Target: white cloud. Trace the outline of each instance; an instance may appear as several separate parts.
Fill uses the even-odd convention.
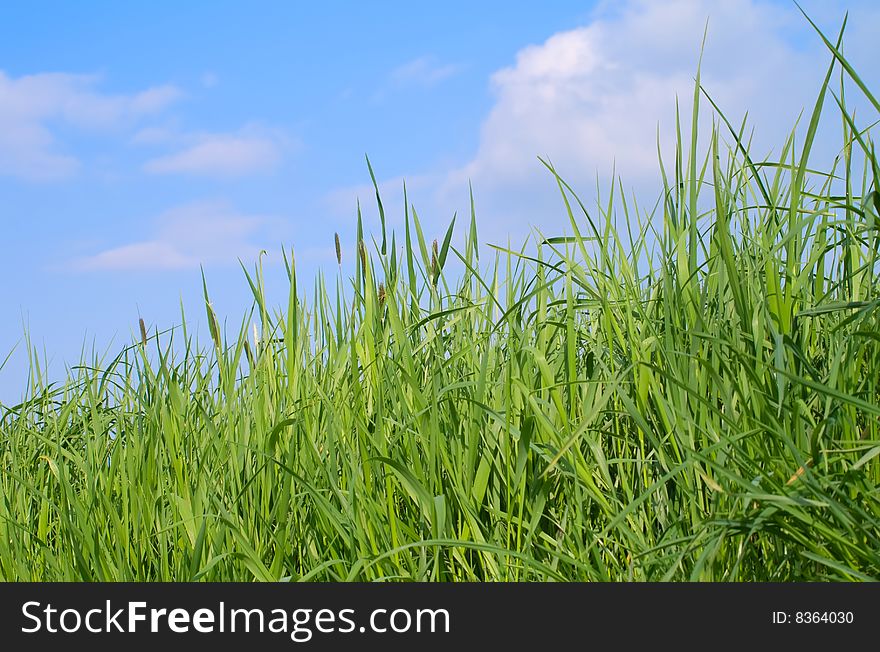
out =
[[[222,264],[234,263],[238,258],[246,259],[255,258],[261,248],[275,247],[279,233],[284,230],[284,221],[271,216],[242,214],[223,201],[199,201],[176,207],[151,220],[152,232],[146,239],[109,248],[96,254],[73,261],[71,267],[83,271],[108,270],[165,270],[191,268],[203,264],[217,263]]]
[[[52,125],[60,123],[83,129],[100,130],[128,125],[148,115],[160,112],[180,97],[181,93],[176,87],[168,85],[154,87],[130,95],[102,93],[95,89],[101,78],[91,75],[77,75],[62,73],[44,73],[13,78],[0,71],[0,173],[30,180],[51,180],[71,176],[81,165],[73,155],[64,152],[52,130]]]
[[[151,240],[121,246],[103,251],[89,258],[77,261],[75,267],[84,270],[154,270],[177,269],[191,267],[198,265],[198,260],[183,253],[172,243],[159,240]]]
[[[460,72],[460,66],[453,64],[439,64],[433,56],[422,56],[406,63],[393,70],[390,76],[391,81],[399,85],[414,84],[424,86],[431,86]]]
[[[481,226],[494,238],[521,237],[533,225],[552,232],[567,227],[556,185],[536,157],[548,158],[591,206],[597,177],[607,179],[614,168],[626,186],[641,190],[644,203],[651,205],[660,182],[657,154],[658,132],[665,161],[669,164],[674,152],[676,97],[680,102],[683,129],[687,140],[694,81],[704,29],[708,18],[708,37],[702,64],[702,84],[737,127],[747,111],[754,130],[754,150],[763,155],[778,150],[801,111],[810,111],[830,56],[821,41],[794,6],[751,0],[633,0],[602,4],[587,25],[550,36],[545,42],[520,49],[513,63],[490,77],[495,103],[481,125],[479,142],[472,159],[447,173],[432,198],[441,222],[455,209],[467,212],[467,180],[473,180]],[[863,26],[880,21],[880,11],[869,3],[858,3],[851,13],[851,38],[845,42],[848,53],[863,64],[860,69],[871,74],[880,51]],[[839,142],[839,121],[833,121],[827,132],[820,134],[815,153],[829,164]],[[825,4],[819,6],[829,32],[838,26],[845,10],[834,12]],[[710,104],[702,102],[702,142],[705,146]]]
[[[274,169],[281,160],[281,147],[285,139],[279,133],[271,133],[251,127],[236,133],[203,134],[183,137],[191,143],[178,152],[149,160],[143,167],[148,172],[158,174],[187,174],[220,177],[230,177],[246,175]],[[162,135],[158,133],[142,134],[142,142]]]
[[[656,146],[658,126],[667,153],[674,134],[676,96],[680,99],[684,123],[687,127],[701,37],[708,17],[709,33],[703,65],[703,84],[737,123],[746,109],[755,109],[762,133],[778,137],[779,130],[791,125],[815,88],[812,82],[821,71],[818,47],[799,52],[780,35],[780,28],[788,19],[790,12],[748,0],[705,1],[677,0],[661,3],[639,0],[612,6],[613,14],[602,14],[587,26],[554,35],[542,44],[528,47],[518,52],[515,64],[493,74],[491,82],[497,101],[483,125],[477,154],[458,174],[490,185],[523,181],[540,170],[535,156],[548,156],[560,170],[585,178],[610,171],[613,165],[628,180],[657,174]]]

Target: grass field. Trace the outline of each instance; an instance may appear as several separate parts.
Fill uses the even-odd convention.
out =
[[[204,293],[210,340],[200,342],[185,326],[141,332],[115,359],[85,358],[62,383],[48,383],[34,354],[26,401],[0,407],[0,578],[7,580],[360,580],[490,581],[575,580],[880,580],[880,192],[880,171],[869,133],[845,107],[842,88],[855,89],[875,112],[880,105],[829,41],[829,67],[816,104],[769,161],[750,150],[746,129],[715,114],[713,135],[698,141],[696,125],[678,128],[678,148],[658,165],[665,191],[654,207],[638,207],[617,186],[598,201],[581,201],[547,163],[571,225],[568,237],[539,237],[519,251],[477,243],[477,217],[460,218],[439,242],[423,234],[416,210],[408,206],[404,233],[383,232],[373,238],[359,231],[359,250],[340,252],[340,267],[303,289],[288,251],[289,301],[281,308],[267,304],[260,264],[244,266],[255,303],[227,329]],[[823,171],[807,167],[818,121],[835,120],[842,135],[839,157]],[[697,78],[692,113],[714,111]]]

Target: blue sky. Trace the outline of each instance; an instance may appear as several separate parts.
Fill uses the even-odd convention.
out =
[[[291,3],[287,2],[16,3],[5,8],[0,37],[0,197],[2,201],[0,359],[16,350],[0,374],[0,401],[14,402],[23,392],[27,363],[22,341],[24,330],[51,362],[50,375],[58,378],[84,347],[115,350],[132,337],[140,313],[152,328],[179,324],[181,299],[192,317],[202,316],[200,264],[205,268],[216,309],[236,324],[248,305],[248,289],[236,260],[251,262],[262,247],[277,271],[282,243],[295,248],[300,271],[308,277],[320,266],[334,273],[333,232],[338,230],[350,252],[358,197],[364,202],[368,229],[377,224],[363,155],[369,154],[395,225],[401,222],[400,186],[404,177],[431,237],[440,235],[454,211],[467,212],[467,180],[474,182],[479,225],[488,240],[520,239],[535,225],[547,233],[565,227],[553,185],[535,157],[548,155],[586,197],[614,165],[631,187],[649,197],[656,179],[656,131],[673,125],[675,94],[689,94],[705,21],[710,20],[703,82],[737,121],[747,109],[759,144],[777,145],[800,111],[810,105],[828,55],[792,3],[747,0],[632,2]],[[827,31],[834,31],[847,8],[852,11],[847,50],[870,82],[877,78],[875,34],[880,12],[869,2],[804,2],[805,7]],[[831,131],[817,153],[834,155]]]

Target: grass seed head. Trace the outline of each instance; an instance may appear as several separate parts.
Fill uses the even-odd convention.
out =
[[[216,315],[210,303],[207,303],[207,312],[210,334],[213,341],[218,350],[221,348],[220,331]]]
[[[254,356],[247,338],[244,338],[244,350],[250,366],[252,369],[254,366]]]
[[[340,240],[338,232],[334,233],[335,245],[335,249],[337,261],[341,267],[341,249]]]
[[[143,318],[139,318],[139,325],[141,337],[141,341],[144,346],[146,346],[147,340],[147,333],[145,323]]]

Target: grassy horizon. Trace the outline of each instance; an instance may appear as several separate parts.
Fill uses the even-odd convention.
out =
[[[267,304],[260,264],[243,271],[255,298],[232,337],[221,328],[205,281],[205,310],[211,341],[202,344],[182,325],[159,333],[140,326],[139,337],[110,361],[84,359],[60,385],[46,382],[34,357],[26,400],[0,410],[0,580],[644,581],[673,580],[751,581],[880,580],[880,259],[880,170],[869,130],[858,126],[844,99],[844,86],[855,87],[878,113],[880,105],[841,53],[842,32],[829,46],[830,64],[801,140],[792,129],[774,160],[753,158],[744,127],[729,123],[695,79],[690,129],[678,128],[674,156],[660,163],[664,192],[651,211],[643,211],[615,187],[590,210],[548,162],[572,235],[537,237],[533,249],[481,248],[473,200],[461,247],[453,246],[455,219],[444,237],[430,242],[406,199],[405,233],[386,232],[384,209],[376,189],[382,229],[371,246],[358,223],[358,251],[340,251],[336,278],[319,274],[309,295],[298,286],[293,252],[285,256],[290,298],[281,309]],[[827,170],[808,168],[813,138],[830,105],[841,128],[841,151]],[[711,137],[701,147],[697,127],[700,112],[715,109]]]

